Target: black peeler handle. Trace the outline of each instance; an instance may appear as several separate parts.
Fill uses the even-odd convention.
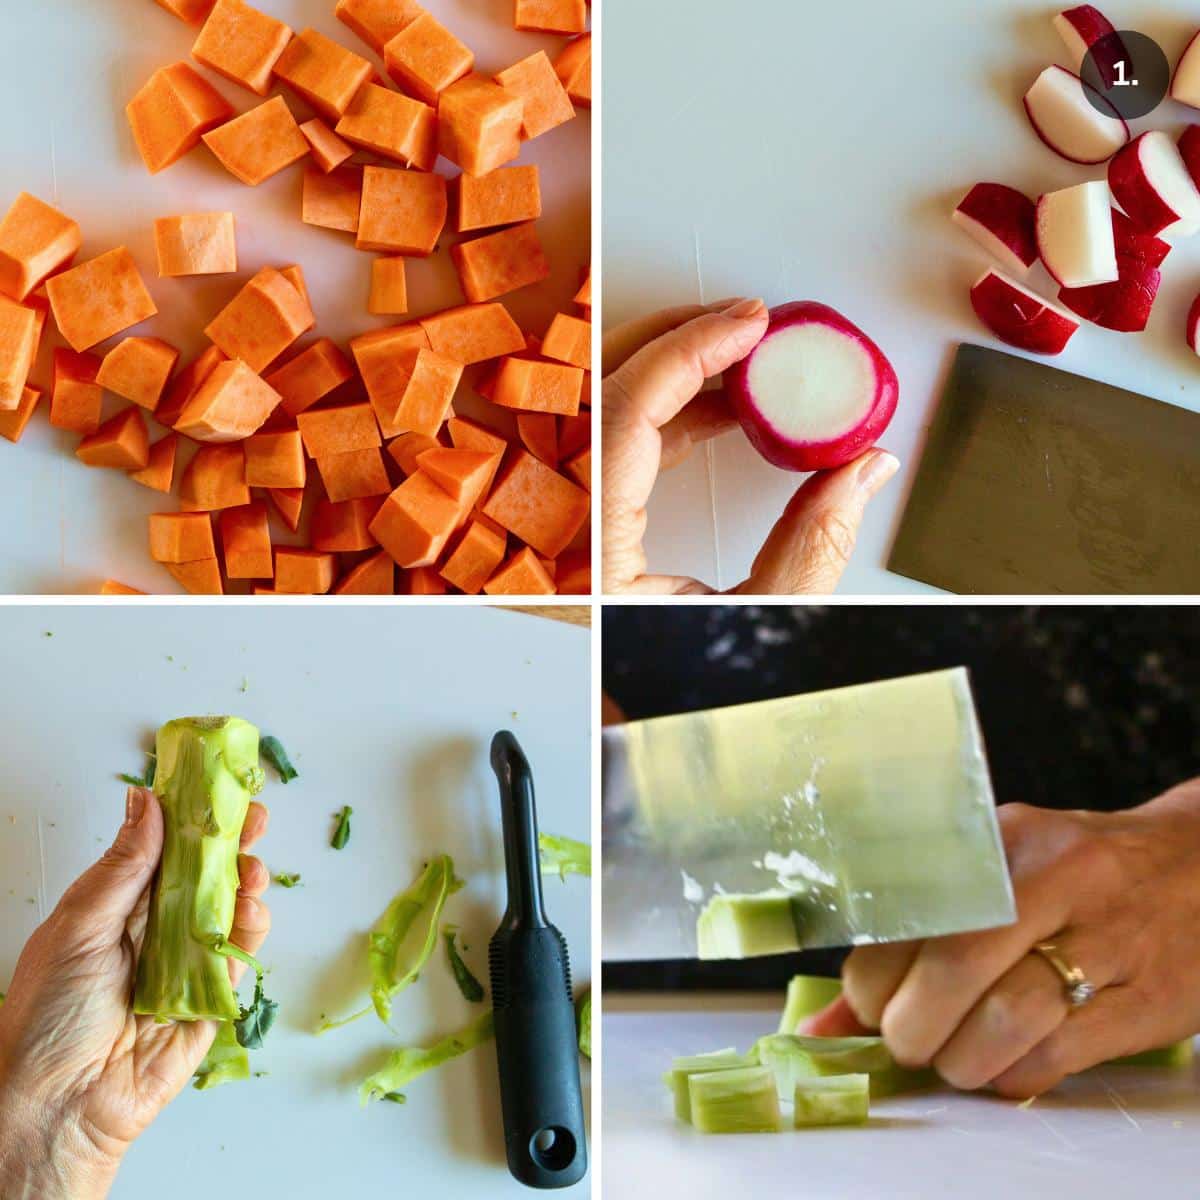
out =
[[[587,1171],[587,1150],[579,1072],[576,1024],[566,941],[546,916],[543,904],[534,791],[530,767],[514,735],[504,730],[492,739],[491,760],[500,788],[508,886],[508,909],[490,945],[489,957],[506,1151],[510,1172],[521,1184],[544,1189],[570,1186],[580,1180]]]

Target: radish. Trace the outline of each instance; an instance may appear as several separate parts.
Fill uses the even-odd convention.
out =
[[[1011,273],[1024,276],[1038,259],[1036,234],[1036,206],[1026,195],[1006,185],[994,183],[978,183],[968,194],[952,214],[952,220],[996,258]]]
[[[772,310],[766,335],[749,356],[725,374],[725,388],[749,440],[769,463],[784,469],[804,472],[835,468],[858,458],[882,436],[897,408],[899,389],[895,371],[883,353],[867,335],[833,309],[814,302],[794,302]]]
[[[997,271],[989,269],[970,291],[972,304],[981,321],[1000,339],[1020,349],[1047,355],[1056,355],[1062,352],[1080,326],[1080,322],[1069,313],[1039,296],[1021,284]]]
[[[1058,300],[1073,312],[1094,324],[1112,331],[1128,333],[1142,332],[1148,323],[1161,283],[1162,275],[1158,268],[1120,255],[1120,277],[1117,282],[1077,289],[1061,289]]]
[[[1172,237],[1189,237],[1200,229],[1200,195],[1178,148],[1162,130],[1142,134],[1118,153],[1109,165],[1109,183],[1114,198],[1135,223],[1147,233]]]
[[[1160,267],[1171,252],[1171,245],[1155,236],[1147,233],[1138,226],[1124,213],[1114,207],[1112,214],[1115,246],[1119,267],[1125,259],[1153,268]]]
[[[1053,22],[1067,48],[1070,69],[1079,76],[1087,53],[1092,52],[1101,77],[1109,88],[1118,80],[1117,62],[1130,62],[1127,50],[1110,21],[1093,5],[1083,5],[1059,14]]]
[[[1200,189],[1200,125],[1188,125],[1179,139],[1178,146],[1182,160],[1194,184]]]
[[[1069,161],[1089,165],[1105,162],[1129,141],[1129,128],[1115,108],[1074,74],[1057,65],[1044,70],[1024,97],[1026,112],[1039,138],[1050,148]]]
[[[1039,252],[1048,271],[1061,287],[1078,288],[1114,282],[1119,278],[1108,188],[1104,182],[1089,182],[1041,196],[1037,206],[1037,239]]]
[[[1191,107],[1200,108],[1200,33],[1197,33],[1184,51],[1176,68],[1171,87],[1170,94],[1172,98]]]
[[[1187,325],[1187,339],[1189,347],[1196,353],[1200,355],[1200,295],[1193,303],[1188,316]]]

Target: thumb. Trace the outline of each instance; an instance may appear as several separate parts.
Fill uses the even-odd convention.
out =
[[[102,857],[67,889],[55,914],[62,919],[64,937],[77,941],[116,941],[123,935],[126,923],[152,879],[161,857],[163,837],[163,818],[157,798],[149,788],[129,787],[126,801],[126,817],[112,844]]]
[[[900,462],[886,451],[875,449],[841,468],[814,475],[798,489],[761,549],[748,580],[735,589],[737,593],[759,595],[828,595],[834,592],[850,559],[867,504],[898,470]]]

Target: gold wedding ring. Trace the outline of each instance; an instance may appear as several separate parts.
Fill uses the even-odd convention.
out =
[[[1068,962],[1061,954],[1056,943],[1047,942],[1035,945],[1033,949],[1049,964],[1062,979],[1070,1005],[1075,1008],[1081,1007],[1093,999],[1097,991],[1096,987],[1087,979],[1081,968]]]

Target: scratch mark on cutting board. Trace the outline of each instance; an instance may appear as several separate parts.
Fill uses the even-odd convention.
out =
[[[1063,1134],[1040,1113],[1035,1109],[1030,1108],[1028,1111],[1072,1153],[1077,1153],[1079,1147]]]
[[[38,850],[39,874],[38,910],[39,920],[44,919],[46,912],[46,872],[42,817],[39,812],[36,821],[36,827]]]
[[[717,507],[714,438],[705,441],[705,459],[710,508],[710,518],[712,531],[715,585],[718,590],[722,589],[721,561]],[[699,227],[693,227],[693,245],[698,301],[702,306],[706,303]]]
[[[1112,1103],[1120,1113],[1139,1133],[1144,1132],[1142,1127],[1125,1106],[1122,1099],[1112,1086],[1105,1079],[1101,1078],[1101,1082]]]

